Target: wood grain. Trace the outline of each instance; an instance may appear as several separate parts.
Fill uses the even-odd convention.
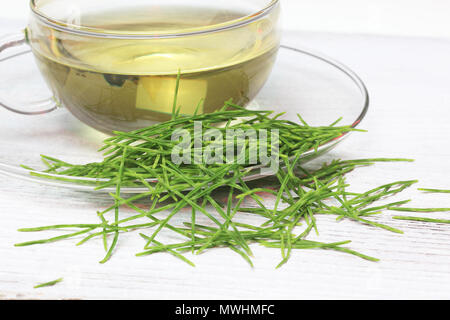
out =
[[[134,235],[123,235],[113,259],[105,265],[98,264],[104,253],[100,241],[94,241],[77,248],[72,240],[42,246],[15,248],[14,243],[40,238],[39,234],[17,233],[17,228],[54,224],[64,222],[96,222],[95,211],[109,204],[108,196],[79,192],[34,184],[0,176],[0,299],[50,298],[65,299],[277,299],[354,298],[358,299],[423,298],[450,299],[450,226],[389,220],[389,213],[377,219],[404,230],[406,235],[399,235],[346,221],[338,223],[332,217],[319,217],[320,241],[354,240],[351,247],[381,259],[380,263],[373,263],[340,253],[325,251],[297,251],[287,265],[279,270],[273,269],[280,258],[280,253],[255,246],[255,268],[251,269],[240,257],[225,249],[213,250],[202,255],[191,257],[198,267],[192,268],[165,254],[142,258],[133,256],[142,248],[142,240]],[[450,96],[448,85],[450,78],[450,43],[446,41],[408,38],[330,35],[332,34],[286,33],[284,43],[291,45],[300,45],[315,48],[346,63],[357,71],[367,83],[373,98],[370,113],[362,125],[370,133],[352,136],[334,150],[328,158],[407,157],[417,159],[413,164],[381,164],[375,167],[365,168],[349,176],[353,189],[359,191],[391,181],[406,179],[421,179],[420,187],[450,188],[450,146],[449,142]],[[0,111],[0,157],[2,161],[13,161],[20,157],[21,150],[16,148],[16,142],[2,140],[2,121],[14,121],[21,127],[23,118]],[[426,207],[450,207],[450,197],[446,195],[432,195],[410,190],[400,198],[415,198],[411,205]],[[65,281],[51,288],[33,289],[34,284],[53,280],[64,276]],[[450,213],[422,215],[433,217],[448,217]],[[17,139],[39,139],[25,134]],[[294,83],[287,83],[293,90],[297,89]],[[3,88],[9,84],[2,80]]]

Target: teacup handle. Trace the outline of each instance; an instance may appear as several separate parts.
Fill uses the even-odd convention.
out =
[[[0,63],[26,53],[30,52],[27,39],[27,30],[25,30],[21,33],[0,37]],[[25,103],[21,103],[19,107],[12,103],[6,104],[0,96],[0,106],[5,108],[10,111],[24,115],[39,115],[49,113],[56,110],[59,105],[54,97],[43,100]],[[25,111],[20,109],[26,109],[36,110],[38,111]],[[11,48],[16,48],[20,49],[9,52]]]

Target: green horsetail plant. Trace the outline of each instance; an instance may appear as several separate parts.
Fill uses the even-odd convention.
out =
[[[115,251],[121,234],[138,231],[144,242],[139,257],[165,252],[194,267],[193,262],[185,256],[186,253],[201,254],[213,248],[229,248],[252,266],[252,244],[281,250],[280,267],[290,260],[293,250],[318,249],[338,251],[371,261],[379,259],[355,251],[347,247],[351,240],[328,243],[312,241],[307,238],[312,231],[319,235],[317,215],[334,215],[338,221],[347,219],[361,224],[395,233],[404,231],[370,219],[386,210],[424,212],[449,211],[445,208],[419,209],[401,207],[411,201],[407,199],[384,204],[379,202],[396,195],[416,184],[417,180],[396,181],[362,192],[350,191],[346,176],[359,168],[385,162],[409,162],[413,160],[383,158],[348,160],[333,160],[314,170],[304,167],[305,157],[319,156],[323,146],[353,131],[362,131],[349,126],[338,126],[339,119],[328,126],[309,126],[299,114],[297,122],[283,119],[283,114],[275,114],[271,111],[248,110],[229,101],[217,112],[209,114],[180,115],[175,93],[172,119],[166,122],[129,132],[115,132],[113,136],[105,140],[99,151],[103,153],[103,161],[85,164],[73,164],[48,156],[41,157],[48,169],[38,172],[25,165],[32,175],[74,183],[94,185],[96,189],[115,188],[110,194],[114,204],[96,214],[100,220],[97,224],[65,224],[22,229],[21,232],[36,232],[53,230],[68,231],[64,235],[17,244],[16,246],[27,246],[74,238],[78,239],[77,246],[101,237],[106,254],[101,263],[107,262]],[[270,165],[276,183],[270,187],[257,185],[247,180],[255,171],[270,166],[268,160],[277,158],[277,166]],[[398,220],[450,223],[446,220],[405,217],[393,217]],[[169,232],[181,238],[180,242],[164,243],[162,232]],[[139,187],[141,191],[126,198],[122,191],[129,187]],[[244,214],[253,218],[254,223],[244,223],[238,219]],[[121,216],[120,210],[123,206],[133,211],[133,215]],[[272,197],[273,205],[269,207],[263,197]],[[444,190],[419,189],[428,192],[448,192]],[[226,193],[226,200],[221,202],[219,194]],[[229,131],[242,133],[228,137]],[[108,245],[108,236],[114,238]],[[108,221],[108,215],[112,215],[112,221]],[[207,162],[214,157],[215,162]],[[175,217],[182,219],[177,223]],[[257,159],[256,155],[265,155]]]

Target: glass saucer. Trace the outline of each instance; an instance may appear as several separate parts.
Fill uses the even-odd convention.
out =
[[[366,87],[359,77],[349,68],[334,60],[308,50],[282,46],[273,73],[265,86],[248,108],[267,110],[273,110],[277,113],[286,112],[285,118],[298,122],[296,114],[300,114],[312,126],[329,125],[342,117],[340,125],[350,125],[356,127],[368,112],[369,98]],[[0,174],[48,185],[92,192],[101,180],[70,177],[71,182],[51,179],[57,177],[49,174],[45,177],[32,175],[29,170],[19,166],[26,165],[39,170],[44,168],[39,157],[42,153],[72,163],[87,163],[102,160],[102,155],[96,151],[107,136],[81,123],[64,109],[48,114],[36,116],[27,116],[15,114],[0,107]],[[44,98],[49,90],[42,85],[42,80],[30,54],[26,54],[12,60],[2,62],[2,74],[7,73],[3,78],[8,80],[0,80],[0,95],[18,97],[24,101],[38,96]],[[304,155],[302,162],[307,162],[328,151],[345,138],[347,134],[320,147],[317,154],[312,151]],[[254,167],[255,174],[248,175],[247,180],[254,180],[262,177],[260,167]],[[132,188],[122,187],[122,193],[133,193],[149,190],[146,188]],[[107,188],[96,191],[101,192],[114,192],[116,188]],[[28,79],[26,83],[11,80],[12,74],[17,79]]]

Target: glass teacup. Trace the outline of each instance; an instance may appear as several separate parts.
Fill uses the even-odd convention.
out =
[[[30,45],[40,70],[55,97],[40,103],[44,109],[38,114],[55,110],[57,106],[63,106],[81,121],[98,130],[109,133],[115,130],[128,131],[170,119],[174,110],[182,114],[211,113],[222,107],[224,102],[231,99],[236,104],[247,105],[261,89],[269,76],[276,58],[280,41],[279,16],[279,0],[130,0],[31,0],[32,12],[28,27],[20,34],[3,38],[0,42],[0,51],[16,46]],[[14,106],[2,105],[11,110],[26,114]]]

